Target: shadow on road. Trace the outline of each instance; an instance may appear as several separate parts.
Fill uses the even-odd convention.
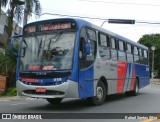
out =
[[[70,112],[74,111],[78,110],[77,111],[85,109],[91,107],[91,106],[88,101],[87,99],[69,99],[65,100],[64,98],[64,102],[63,100],[60,104],[54,105],[51,104],[46,101],[46,105],[45,103],[44,106],[37,106],[33,107],[33,106],[27,109],[31,110],[36,111],[40,112],[38,111],[44,112],[42,111],[46,112],[45,111],[49,112],[53,112],[54,109],[54,112]]]
[[[59,112],[57,113],[66,112],[71,112],[75,111],[80,112],[81,110],[83,111],[93,109],[95,107],[95,108],[102,107],[102,109],[104,105],[105,105],[106,107],[113,103],[113,102],[117,102],[124,101],[127,99],[137,99],[137,97],[139,97],[145,94],[146,93],[141,93],[137,96],[133,96],[135,97],[126,96],[125,94],[116,94],[107,96],[107,98],[104,104],[100,106],[96,107],[98,106],[92,106],[88,100],[86,99],[65,99],[60,103],[62,104],[57,105],[53,105],[48,103],[47,101],[43,100],[44,105],[42,104],[38,105],[38,104],[35,106],[30,106],[28,109],[28,110],[36,112]],[[39,102],[43,102],[41,101],[39,101]],[[35,101],[37,102],[37,101],[39,100]]]

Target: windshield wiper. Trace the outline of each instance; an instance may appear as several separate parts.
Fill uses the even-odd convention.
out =
[[[63,32],[64,31],[60,31],[56,33],[57,34],[50,38],[47,48],[48,46],[47,53],[47,57],[46,57],[48,61],[49,59],[49,52],[52,41],[54,40],[53,44],[54,43],[57,42],[59,38]],[[43,39],[39,40],[37,36],[35,34],[35,37],[37,41],[37,42],[41,42],[38,44],[38,50],[37,57],[39,57],[41,50],[44,50],[45,44],[47,40],[47,34],[44,40],[44,45],[43,43]],[[44,53],[42,53],[41,62],[41,67],[43,65],[44,55]]]
[[[54,37],[50,38],[49,42],[47,47],[48,47],[47,54],[48,60],[49,58],[49,52],[51,44],[52,42],[52,46],[56,43],[61,35],[62,35],[63,31],[59,31]],[[52,41],[52,40],[54,40],[53,44]]]
[[[38,48],[38,52],[37,56],[38,58],[42,47],[42,38],[41,40]]]
[[[38,52],[37,56],[38,58],[42,47],[42,38],[38,47]],[[39,41],[39,40],[37,36],[36,35],[35,33],[34,35],[36,39],[38,43]]]
[[[59,31],[52,39],[51,37],[48,45],[48,51],[49,51],[52,40],[53,38],[54,42],[52,44],[54,45],[58,40],[61,35],[62,35],[63,31]]]

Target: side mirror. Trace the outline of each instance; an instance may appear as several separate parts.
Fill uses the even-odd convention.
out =
[[[86,38],[81,38],[80,43],[80,50],[82,54],[82,56],[79,56],[83,58],[81,59],[86,59],[88,55],[89,56],[91,53],[91,44],[84,39]]]
[[[85,47],[86,49],[86,55],[90,55],[91,51],[91,47],[89,43],[86,43]]]

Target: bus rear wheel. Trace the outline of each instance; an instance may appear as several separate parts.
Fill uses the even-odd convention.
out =
[[[135,90],[131,91],[124,93],[128,96],[137,96],[139,93],[139,88],[138,79],[136,78],[134,86],[134,89]]]
[[[47,98],[46,100],[51,104],[60,104],[62,100],[62,98]]]
[[[99,81],[99,82],[96,89],[96,96],[92,97],[89,99],[92,105],[96,105],[97,106],[103,104],[106,98],[106,89],[104,83],[101,81]]]

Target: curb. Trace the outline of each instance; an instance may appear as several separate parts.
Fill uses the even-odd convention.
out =
[[[155,83],[153,84],[160,85],[160,83]]]
[[[152,81],[151,83],[153,84],[160,85],[160,82]]]

